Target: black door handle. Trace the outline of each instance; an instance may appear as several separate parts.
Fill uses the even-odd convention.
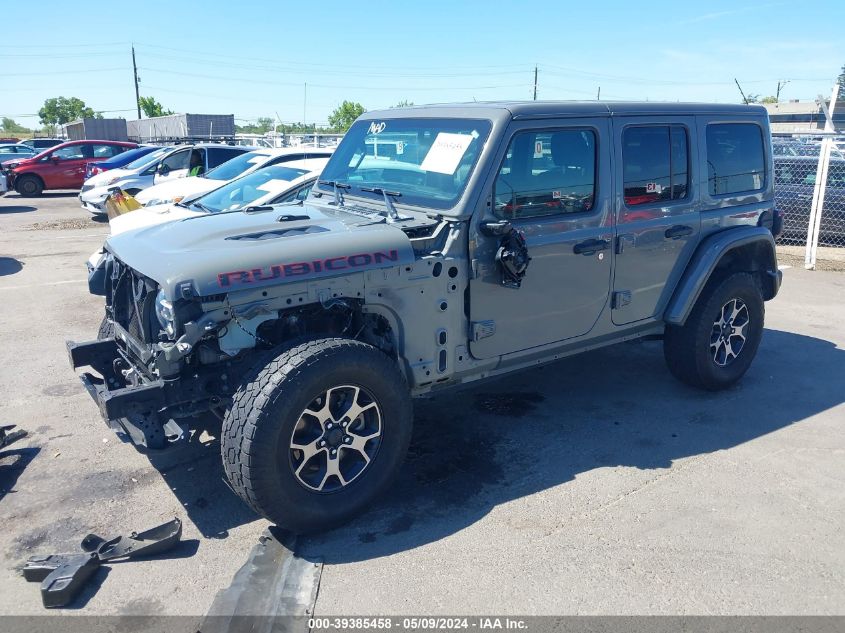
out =
[[[689,226],[683,225],[677,225],[671,227],[665,231],[665,237],[668,239],[676,239],[693,234],[693,228]]]
[[[591,239],[577,244],[573,247],[574,254],[591,255],[599,251],[605,250],[609,248],[610,244],[609,240],[595,239]]]

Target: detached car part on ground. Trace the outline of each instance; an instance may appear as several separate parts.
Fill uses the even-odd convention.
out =
[[[256,511],[282,526],[301,533],[337,525],[365,509],[396,475],[411,437],[412,397],[497,376],[604,345],[640,337],[662,337],[670,371],[688,384],[716,391],[734,384],[750,366],[763,333],[764,301],[777,295],[781,279],[773,243],[781,220],[773,206],[772,158],[767,114],[762,107],[669,104],[531,103],[440,106],[368,113],[350,128],[305,204],[252,207],[130,231],[108,238],[102,263],[90,277],[91,291],[106,296],[108,334],[103,340],[67,345],[72,366],[94,368],[81,377],[107,421],[147,447],[165,447],[192,415],[212,410],[223,416],[220,450],[232,489]]]

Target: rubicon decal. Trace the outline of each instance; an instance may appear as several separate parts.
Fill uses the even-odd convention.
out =
[[[217,277],[219,286],[224,287],[270,281],[275,279],[305,277],[345,270],[350,270],[376,265],[381,265],[399,262],[399,254],[397,250],[391,250],[356,254],[309,261],[274,265],[258,268],[219,273]]]

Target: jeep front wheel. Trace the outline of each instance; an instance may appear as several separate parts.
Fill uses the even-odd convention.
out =
[[[764,321],[764,304],[759,287],[753,276],[747,273],[735,273],[720,280],[713,280],[708,283],[683,326],[667,326],[664,341],[664,354],[670,371],[680,380],[692,386],[716,391],[731,386],[744,375],[754,358],[762,336]]]
[[[282,527],[300,533],[326,529],[342,523],[365,509],[389,484],[398,472],[409,444],[412,424],[412,408],[407,384],[396,362],[375,347],[355,340],[332,338],[307,342],[285,350],[246,379],[238,389],[224,419],[221,441],[224,469],[235,492],[257,512]]]

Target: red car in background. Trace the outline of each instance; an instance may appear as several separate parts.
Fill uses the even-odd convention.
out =
[[[66,142],[51,148],[31,158],[4,165],[9,190],[15,189],[21,196],[40,196],[43,190],[60,189],[81,189],[84,180],[87,163],[102,161],[138,146],[136,143],[99,140],[80,140]]]

